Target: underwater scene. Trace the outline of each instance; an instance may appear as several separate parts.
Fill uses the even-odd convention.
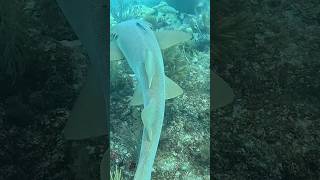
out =
[[[119,179],[119,175],[126,179],[144,180],[157,179],[177,179],[201,180],[210,179],[210,79],[210,0],[194,1],[148,1],[112,0],[110,6],[111,49],[110,54],[110,81],[111,85],[110,102],[110,163],[111,179]],[[165,78],[161,83],[162,72]]]
[[[0,180],[122,180],[140,178],[190,180],[214,179],[221,180],[246,180],[319,179],[320,175],[320,37],[320,5],[318,0],[295,1],[291,0],[186,0],[111,0],[110,4],[104,0],[1,0],[0,5]]]

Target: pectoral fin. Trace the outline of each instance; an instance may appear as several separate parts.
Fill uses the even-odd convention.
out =
[[[190,40],[192,37],[192,35],[181,31],[157,31],[159,32],[154,32],[159,44],[160,48],[163,49],[163,50],[180,43]]]
[[[165,87],[166,99],[170,99],[178,96],[184,93],[183,92],[183,91],[181,87],[172,80],[166,76],[165,77]]]
[[[103,94],[100,87],[98,83],[98,79],[95,72],[93,68],[89,68],[88,77],[86,82],[71,112],[70,118],[67,122],[64,132],[66,139],[81,139],[103,135],[107,134],[106,119],[107,115],[106,110],[106,106]]]
[[[212,76],[212,81],[211,86],[213,89],[212,93],[213,97],[212,96],[213,100],[212,108],[215,109],[222,107],[232,102],[234,97],[234,94],[232,89],[231,88],[225,81],[212,71],[211,70]]]
[[[124,57],[121,51],[117,45],[115,41],[111,41],[110,44],[110,60],[112,61],[124,59]]]
[[[149,104],[144,108],[141,114],[141,116],[144,127],[146,130],[148,138],[148,140],[151,140],[153,131],[152,130],[152,122],[153,116],[155,113],[155,103],[151,102],[153,100],[151,100]]]
[[[172,80],[166,76],[165,77],[165,91],[166,99],[170,99],[178,96],[182,94],[183,94],[183,92],[182,88],[178,85]],[[139,83],[136,87],[133,97],[130,103],[131,106],[140,105],[144,104],[143,103],[143,96],[142,91],[139,85]]]

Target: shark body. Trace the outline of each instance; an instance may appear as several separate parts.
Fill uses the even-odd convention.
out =
[[[159,44],[155,35],[151,29],[149,24],[141,20],[130,20],[118,24],[113,30],[117,45],[122,52],[136,76],[138,83],[132,104],[137,104],[133,102],[142,96],[144,108],[141,114],[141,118],[143,122],[144,127],[138,166],[134,178],[136,180],[150,180],[151,178],[152,166],[154,162],[159,141],[164,117],[166,93],[166,89],[175,89],[176,96],[182,93],[182,89],[165,76],[163,60],[161,50]]]

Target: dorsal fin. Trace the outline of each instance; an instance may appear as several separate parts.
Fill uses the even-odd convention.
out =
[[[145,52],[146,54],[145,64],[144,62],[147,78],[148,82],[148,86],[150,89],[153,79],[153,78],[155,74],[155,66],[153,62],[154,61],[151,51],[148,50]]]

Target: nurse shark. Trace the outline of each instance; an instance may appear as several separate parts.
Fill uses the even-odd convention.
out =
[[[150,180],[151,178],[152,166],[155,159],[163,122],[165,107],[165,99],[173,98],[183,93],[182,89],[174,82],[166,76],[165,77],[163,59],[161,49],[155,34],[151,29],[150,24],[142,20],[133,19],[117,24],[112,30],[114,40],[132,69],[136,76],[138,83],[132,100],[130,105],[138,105],[143,101],[144,108],[141,114],[141,117],[144,127],[138,166],[134,178],[136,180]],[[185,40],[188,40],[192,37],[185,33]],[[172,36],[170,37],[176,39],[176,38]]]
[[[138,80],[139,84],[136,89],[130,104],[135,105],[143,104],[144,108],[141,114],[141,118],[144,126],[141,148],[138,166],[135,175],[135,179],[140,180],[146,180],[151,179],[151,172],[159,141],[164,114],[165,106],[165,99],[169,99],[177,96],[183,93],[182,89],[174,82],[166,76],[165,77],[161,50],[188,40],[192,37],[188,34],[177,31],[165,31],[153,32],[147,22],[140,20],[131,20],[120,23],[111,30],[113,37],[113,41],[110,41],[110,55],[109,59],[107,57],[107,20],[107,14],[106,1],[100,0],[57,0],[58,4],[88,53],[91,64],[89,68],[87,80],[71,112],[70,118],[67,123],[64,131],[66,139],[83,139],[107,134],[107,103],[106,98],[107,87],[106,83],[108,68],[105,61],[110,60],[117,60],[125,58],[134,72]],[[107,179],[106,158],[110,155],[106,152],[103,157],[101,165],[101,179]],[[220,78],[217,76],[216,80],[228,89],[228,85]],[[223,106],[227,103],[223,101],[216,103],[215,107]],[[222,97],[218,93],[224,93],[218,90],[216,96]]]

